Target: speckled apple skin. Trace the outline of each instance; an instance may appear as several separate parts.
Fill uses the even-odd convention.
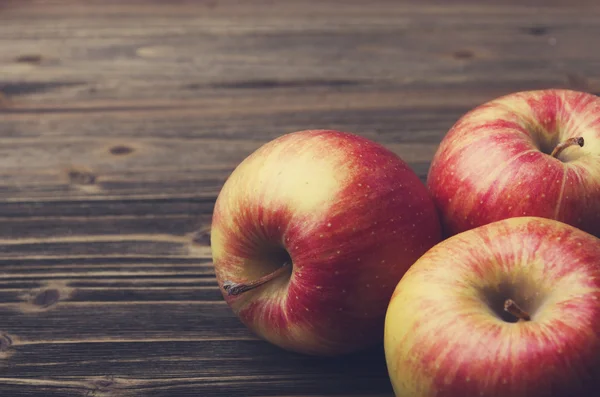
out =
[[[600,390],[600,239],[562,222],[540,217],[513,217],[469,230],[446,239],[428,251],[413,265],[398,284],[390,302],[386,318],[384,345],[388,372],[397,397],[597,397]],[[530,321],[507,322],[502,314],[504,299],[512,299],[531,316]]]
[[[356,134],[330,130],[306,130],[283,135],[267,143],[248,156],[233,172],[224,185],[215,204],[211,235],[211,243],[216,276],[224,297],[234,312],[247,327],[262,338],[287,350],[316,355],[339,355],[363,349],[382,341],[385,312],[394,287],[408,268],[425,252],[441,239],[441,228],[436,210],[426,186],[402,159],[384,146]],[[281,264],[273,263],[267,252],[282,248],[287,251],[293,263],[291,273],[243,294],[230,296],[223,289],[224,281],[249,282],[272,271]]]
[[[600,98],[593,94],[561,89],[549,89],[513,93],[490,101],[473,109],[460,118],[443,138],[435,154],[428,174],[427,183],[440,214],[446,237],[494,221],[519,216],[535,216],[558,220],[570,224],[600,238]],[[561,142],[574,137],[584,137],[584,147],[575,145],[566,149],[555,158],[549,154]]]

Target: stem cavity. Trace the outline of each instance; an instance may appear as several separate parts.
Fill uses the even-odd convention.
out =
[[[245,292],[256,288],[278,277],[286,272],[290,264],[286,262],[279,268],[273,272],[259,278],[253,281],[246,283],[238,283],[228,280],[223,282],[223,288],[227,293],[229,295],[239,295]]]
[[[507,299],[504,304],[504,310],[509,313],[511,314],[520,320],[528,321],[531,319],[529,313],[526,312],[521,309],[513,300],[509,299]]]
[[[571,146],[577,145],[581,147],[585,146],[584,145],[584,138],[582,137],[573,137],[575,138],[570,138],[558,144],[554,149],[551,154],[551,156],[557,158],[557,157],[562,151]]]

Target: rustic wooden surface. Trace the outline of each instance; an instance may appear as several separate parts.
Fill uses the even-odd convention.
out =
[[[140,1],[14,1],[0,1],[0,390],[1,396],[327,396],[331,395],[392,396],[381,347],[345,359],[317,359],[284,352],[255,338],[232,316],[217,289],[210,260],[209,227],[213,203],[224,180],[238,162],[263,143],[283,133],[310,128],[334,128],[358,133],[383,143],[407,160],[424,181],[431,158],[441,137],[460,115],[479,103],[516,90],[558,87],[600,92],[600,11],[593,1],[374,1]]]

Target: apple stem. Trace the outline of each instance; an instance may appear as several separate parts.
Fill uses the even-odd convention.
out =
[[[505,302],[504,306],[504,310],[521,320],[529,321],[531,319],[529,313],[526,312],[521,309],[513,300],[509,299],[508,298]]]
[[[551,154],[551,156],[557,158],[557,157],[562,151],[568,147],[575,145],[579,145],[581,147],[585,146],[584,145],[584,138],[582,137],[573,137],[575,138],[570,138],[558,144],[554,149]]]
[[[259,279],[246,283],[239,283],[233,282],[228,280],[223,282],[223,289],[230,295],[239,295],[244,292],[254,289],[280,276],[282,274],[287,270],[289,263],[286,262],[279,268],[273,272],[259,278]]]

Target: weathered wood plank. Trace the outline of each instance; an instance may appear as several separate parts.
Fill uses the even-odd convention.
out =
[[[271,4],[259,13],[261,2],[252,6],[229,2],[217,2],[212,8],[200,3],[171,7],[154,3],[146,6],[113,3],[110,7],[96,3],[82,7],[58,7],[64,18],[56,16],[57,8],[46,5],[5,7],[0,32],[5,50],[0,62],[10,79],[2,85],[5,96],[19,103],[24,97],[29,104],[56,103],[69,99],[96,101],[100,99],[179,98],[238,96],[240,91],[304,91],[325,92],[340,90],[371,92],[397,86],[437,87],[452,84],[480,87],[490,84],[509,89],[539,86],[544,84],[583,85],[598,89],[597,69],[599,58],[595,49],[600,28],[597,21],[598,7],[566,7],[560,2],[542,8],[539,3],[502,3],[487,5],[380,1],[366,8],[356,1],[344,8],[314,1],[308,6]],[[51,16],[60,21],[59,28],[44,21]],[[18,28],[21,20],[29,21],[27,31]],[[143,15],[145,24],[130,22]],[[583,31],[587,40],[580,40]]]
[[[93,238],[84,240],[78,244],[69,239],[51,241],[40,245],[36,240],[13,243],[12,241],[9,243],[5,242],[0,245],[0,258],[7,258],[31,257],[44,256],[53,256],[57,255],[71,257],[101,255],[109,251],[112,255],[121,255],[125,256],[138,254],[141,251],[147,255],[154,256],[164,255],[185,256],[189,253],[185,246],[182,246],[179,242],[159,239],[152,236],[122,236],[113,237],[106,239]]]
[[[234,395],[241,395],[251,397],[287,397],[291,396],[306,397],[340,396],[353,397],[393,397],[393,393],[388,390],[384,392],[379,392],[379,386],[370,378],[364,377],[358,382],[356,378],[337,383],[327,383],[323,386],[315,386],[322,382],[315,379],[304,380],[293,377],[283,377],[278,378],[266,377],[259,379],[252,377],[237,377],[233,380],[226,382],[219,378],[209,381],[205,379],[187,378],[174,378],[166,380],[157,380],[152,382],[110,377],[97,377],[87,381],[74,381],[57,378],[39,381],[25,382],[21,378],[0,380],[0,385],[5,384],[2,389],[16,396],[29,396],[34,395],[53,396],[83,396],[87,397],[98,396],[120,396],[127,397],[146,396],[159,397],[182,396],[191,396],[222,397]],[[347,387],[355,387],[347,392],[342,391]],[[298,394],[298,390],[307,390],[301,394]],[[320,390],[312,394],[309,390]]]
[[[30,377],[42,376],[51,377],[61,377],[66,373],[74,377],[82,376],[89,377],[100,374],[144,378],[194,377],[203,378],[213,377],[220,378],[240,376],[262,376],[268,377],[287,376],[298,376],[298,367],[305,367],[301,375],[317,380],[328,374],[332,382],[339,382],[343,376],[366,377],[377,376],[384,366],[379,348],[345,360],[348,365],[344,368],[340,359],[319,359],[304,357],[289,353],[281,354],[262,341],[246,340],[208,340],[200,341],[188,340],[172,341],[166,340],[144,341],[117,341],[69,343],[50,343],[42,348],[41,344],[29,344],[12,346],[11,366],[3,369],[3,376],[16,378],[26,372]],[[140,363],[147,359],[156,360],[151,372]],[[284,367],[280,364],[283,358],[290,364]],[[145,353],[145,357],[140,357],[140,351]]]
[[[100,340],[122,339],[135,340],[170,338],[182,339],[241,338],[251,337],[248,331],[237,320],[223,301],[183,301],[71,302],[62,300],[65,289],[56,284],[48,284],[43,290],[37,291],[28,301],[15,304],[4,303],[0,307],[0,313],[3,319],[3,328],[11,337],[21,340],[41,341],[46,344],[62,340],[80,341],[89,339]],[[58,291],[57,295],[46,293],[43,298],[39,298],[40,294],[47,291]]]
[[[73,199],[87,197],[95,198],[120,197],[202,197],[214,199],[226,178],[236,165],[268,139],[247,141],[237,139],[194,139],[184,140],[168,139],[128,138],[131,143],[110,145],[106,138],[74,140],[58,137],[50,139],[7,140],[0,150],[0,197],[11,201]],[[431,157],[435,151],[436,144],[423,142],[390,143],[386,145],[406,161],[424,178]],[[127,148],[136,148],[132,155],[114,155],[110,151],[115,148]],[[290,131],[273,132],[273,137]],[[374,138],[382,143],[386,140]]]

